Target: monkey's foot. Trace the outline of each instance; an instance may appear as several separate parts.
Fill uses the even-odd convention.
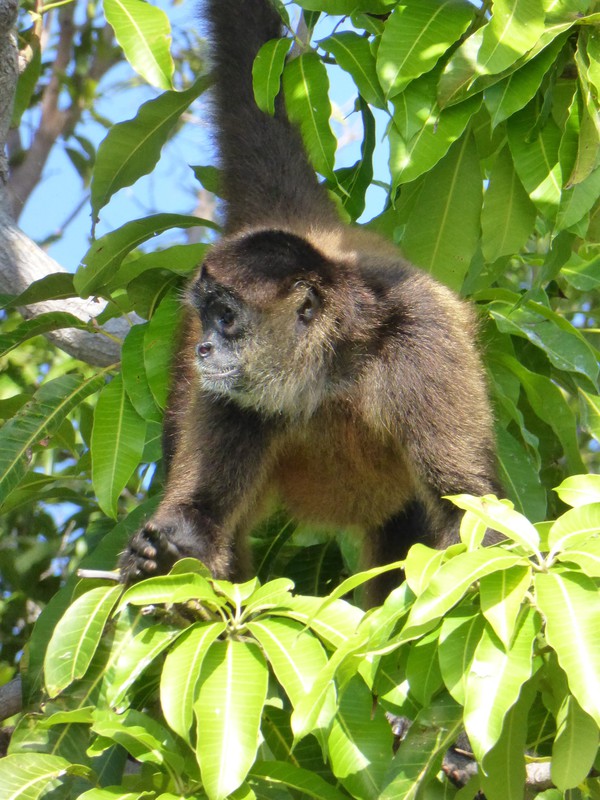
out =
[[[150,519],[141,529],[134,533],[119,560],[119,565],[122,583],[129,584],[154,575],[167,573],[176,561],[185,556],[173,540],[173,530],[172,526],[161,525]]]

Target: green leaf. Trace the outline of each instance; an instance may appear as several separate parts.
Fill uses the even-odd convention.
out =
[[[581,475],[571,476],[565,479],[555,490],[562,501],[574,507],[578,507],[590,503],[595,503],[600,502],[600,475],[588,474],[590,475]]]
[[[210,800],[222,800],[241,785],[255,759],[259,741],[261,715],[267,694],[268,672],[264,658],[256,645],[229,639],[225,642],[214,642],[203,660],[198,695],[194,708],[198,726],[197,756],[201,771],[203,786]]]
[[[206,578],[198,574],[192,573],[180,573],[152,577],[139,582],[130,587],[125,591],[116,611],[121,611],[127,604],[143,606],[147,605],[184,603],[190,600],[196,600],[207,603],[215,607],[223,606],[223,601],[217,595]]]
[[[503,256],[518,253],[532,235],[536,216],[536,209],[516,174],[508,148],[504,147],[498,155],[490,173],[488,187],[485,191],[481,221],[482,229],[482,249],[485,260],[492,262]]]
[[[319,42],[319,46],[325,50],[332,53],[340,67],[351,75],[362,97],[370,104],[382,109],[386,109],[386,101],[377,74],[375,60],[368,39],[351,31],[337,33]]]
[[[225,631],[225,622],[212,622],[210,623],[197,623],[184,632],[174,644],[166,657],[162,672],[160,687],[161,706],[166,720],[172,729],[190,744],[190,731],[193,721],[193,705],[196,699],[200,670],[206,653],[217,637]]]
[[[555,219],[561,200],[562,174],[558,156],[561,137],[561,131],[551,117],[546,120],[542,128],[534,133],[537,123],[537,109],[533,101],[522,111],[512,116],[507,123],[508,140],[516,171],[526,191],[539,210],[551,219]]]
[[[11,331],[0,335],[0,357],[6,356],[12,350],[25,341],[34,337],[48,332],[66,328],[82,329],[92,331],[91,325],[69,313],[56,311],[41,314],[31,319],[24,321]]]
[[[77,598],[69,607],[56,627],[48,645],[45,660],[45,681],[48,694],[53,698],[75,680],[84,676],[99,643],[107,620],[122,591],[122,586],[95,588]]]
[[[449,692],[458,703],[464,706],[466,678],[470,671],[470,667],[484,628],[485,619],[474,606],[461,605],[451,610],[443,619],[439,635],[438,648],[438,657],[442,678]]]
[[[92,481],[99,505],[106,514],[116,519],[117,515],[119,497],[140,462],[145,440],[146,422],[138,415],[125,392],[122,376],[118,375],[101,391],[95,411],[91,443],[92,469]]]
[[[525,517],[513,509],[509,501],[499,500],[493,496],[477,497],[464,494],[448,497],[451,501],[461,509],[470,511],[494,530],[498,531],[519,544],[529,553],[536,554],[541,560],[541,555],[539,550],[540,540],[539,534],[533,524]]]
[[[580,707],[575,698],[569,695],[565,699],[558,713],[556,721],[557,727],[556,737],[552,746],[551,775],[553,783],[562,791],[574,788],[583,782],[590,772],[598,753],[599,733],[598,726],[590,716]]]
[[[145,330],[144,339],[144,363],[147,380],[157,405],[161,409],[166,407],[170,385],[172,354],[177,342],[177,331],[179,323],[181,309],[178,295],[174,292],[170,292],[162,300]]]
[[[480,584],[481,610],[505,648],[509,649],[515,628],[526,594],[530,590],[532,576],[531,568],[523,566],[516,566],[482,577]]]
[[[328,750],[332,771],[352,797],[361,800],[377,800],[383,787],[387,773],[393,759],[393,733],[381,706],[374,707],[372,694],[360,677],[356,676],[349,683],[342,694],[338,711],[333,720],[327,743]]]
[[[76,297],[77,293],[74,288],[73,283],[73,275],[65,272],[51,273],[31,283],[25,290],[15,297],[11,297],[10,301],[1,306],[2,308],[17,307],[43,301]]]
[[[600,167],[591,172],[583,181],[571,186],[567,186],[563,191],[556,221],[556,231],[567,229],[579,222],[594,206],[600,194]]]
[[[112,126],[98,148],[92,177],[91,192],[92,216],[96,221],[99,211],[119,189],[131,185],[142,176],[151,172],[159,159],[161,150],[181,116],[193,100],[207,88],[209,80],[203,77],[185,91],[168,91],[141,105],[135,117]],[[160,10],[138,0],[127,0],[137,6],[144,5],[156,12]]]
[[[489,307],[489,313],[494,319],[501,333],[508,333],[528,339],[531,343],[545,352],[552,364],[560,370],[577,373],[586,376],[595,385],[598,375],[599,367],[596,353],[579,331],[565,319],[541,304],[530,301],[523,306],[514,306],[494,301]]]
[[[275,111],[275,100],[280,91],[282,75],[287,54],[292,43],[292,39],[284,38],[269,40],[261,47],[255,59],[252,69],[254,96],[257,106],[266,113],[273,115]]]
[[[558,552],[567,551],[571,548],[579,545],[600,532],[600,502],[571,509],[558,518],[553,524],[548,535],[548,542],[550,549],[549,558],[553,558]]]
[[[582,425],[596,440],[600,442],[600,396],[590,394],[580,388],[578,389],[582,410]]]
[[[66,759],[51,755],[27,752],[5,756],[0,762],[0,795],[7,800],[38,800],[47,789],[56,785],[55,780],[67,774],[72,766]]]
[[[151,665],[160,654],[181,634],[181,630],[167,625],[157,624],[138,633],[130,643],[120,653],[113,672],[107,692],[107,701],[111,707],[119,710],[127,693],[130,688],[147,667]]]
[[[174,65],[170,52],[171,35],[169,21],[164,11],[141,0],[104,0],[104,10],[107,20],[114,30],[115,36],[127,59],[135,71],[151,84],[161,89],[171,89]]]
[[[492,749],[484,755],[481,779],[483,791],[487,800],[523,800],[526,777],[525,755],[528,733],[528,713],[536,695],[536,684],[534,680],[525,683],[515,704],[509,709],[504,718],[500,737]]]
[[[462,598],[473,584],[487,574],[523,563],[522,558],[498,549],[486,548],[457,555],[440,567],[433,577],[427,589],[416,599],[405,626],[401,632],[398,641],[408,640],[425,625],[440,618]]]
[[[24,405],[19,412],[0,429],[0,502],[2,502],[17,485],[27,471],[30,459],[30,450],[34,447],[46,436],[54,434],[71,411],[90,395],[99,390],[104,384],[106,369],[90,378],[84,379],[75,375],[65,375],[43,384],[36,392],[32,400]]]
[[[140,791],[129,792],[120,787],[112,787],[103,789],[94,788],[79,795],[78,800],[147,800],[151,800],[153,793],[147,792],[138,792]],[[181,800],[173,796],[172,796],[173,800]],[[168,796],[160,795],[167,800]]]
[[[409,0],[393,10],[386,24],[377,53],[377,71],[387,98],[397,95],[409,82],[432,69],[439,59],[468,28],[473,17],[474,9],[469,3],[452,0]]]
[[[600,611],[600,599],[595,581],[581,573],[552,571],[547,573],[540,573],[535,576],[536,602],[546,621],[546,638],[556,652],[560,664],[567,675],[570,690],[582,708],[600,725],[600,693],[596,690],[600,684],[600,639],[597,634]]]
[[[351,639],[364,615],[362,611],[355,606],[343,600],[337,600],[331,604],[323,607],[323,598],[296,595],[285,603],[284,610],[275,612],[293,618],[310,627],[319,637],[327,642],[334,648],[338,648],[345,644]]]
[[[379,800],[416,800],[423,795],[423,790],[427,783],[440,770],[445,752],[455,741],[462,727],[462,708],[447,695],[443,695],[434,701],[431,707],[421,711],[417,716],[400,746],[393,761],[392,778],[379,796]]]
[[[455,290],[460,289],[479,240],[482,197],[482,183],[478,156],[472,136],[466,134],[462,139],[454,143],[446,155],[425,177],[423,187],[408,220],[402,242],[402,250],[409,259],[431,273],[439,280]]]
[[[499,476],[508,496],[514,503],[517,510],[533,520],[540,520],[545,517],[547,504],[545,490],[541,483],[539,473],[539,458],[537,453],[533,453],[505,429],[499,428],[497,434]]]
[[[145,241],[165,231],[175,227],[186,228],[199,226],[217,229],[215,223],[197,217],[166,213],[151,215],[142,219],[134,220],[107,234],[94,242],[84,257],[74,277],[74,285],[81,297],[87,297],[95,293],[110,281],[126,255]]]
[[[506,366],[518,377],[530,403],[537,416],[550,426],[561,444],[570,469],[575,472],[585,469],[580,453],[576,419],[572,409],[561,390],[551,379],[525,368],[518,360],[508,356],[503,355],[499,357],[500,362]]]
[[[481,104],[481,98],[472,98],[451,108],[440,111],[432,91],[432,76],[428,75],[416,81],[394,100],[394,109],[393,124],[390,128],[390,169],[394,186],[410,182],[429,170],[445,156],[451,146],[462,134]]]
[[[505,715],[518,699],[521,688],[532,674],[533,645],[540,627],[538,618],[533,609],[526,607],[521,614],[511,647],[505,649],[495,635],[485,628],[476,649],[469,673],[466,680],[464,716],[465,729],[474,753],[480,762],[501,736]]]
[[[142,419],[149,421],[161,421],[162,415],[156,404],[150,389],[144,366],[144,355],[145,335],[147,324],[140,324],[132,326],[123,343],[121,355],[122,359],[122,377],[126,393],[133,407]]]
[[[444,552],[427,546],[418,542],[409,549],[404,566],[405,578],[412,591],[418,596],[426,589],[429,584],[432,577],[436,572],[444,559]]]
[[[279,787],[281,786],[296,790],[304,796],[321,800],[343,800],[348,796],[340,792],[332,785],[313,772],[290,763],[286,763],[279,761],[257,761],[252,767],[249,773],[249,777],[253,784],[258,783],[257,789],[262,782],[267,790],[274,786]],[[260,793],[260,797],[267,796]]]
[[[574,563],[588,576],[594,578],[600,578],[600,539],[596,538],[588,541],[576,548],[572,548],[563,552],[558,554],[557,560],[561,562]]]
[[[109,712],[97,713],[97,719],[93,727],[94,732],[101,737],[109,739],[121,745],[139,762],[161,765],[166,764],[176,773],[181,773],[184,766],[184,760],[181,751],[181,746],[165,727],[147,714],[134,709],[130,709],[119,715]]]
[[[545,75],[552,66],[565,43],[568,34],[565,33],[554,40],[534,58],[528,61],[506,78],[484,89],[484,103],[489,112],[492,128],[496,126],[526,106],[535,95],[539,88]]]
[[[315,53],[306,53],[288,62],[283,73],[283,80],[287,111],[291,122],[297,124],[301,131],[306,149],[316,170],[325,177],[333,179],[334,162],[337,143],[329,125],[330,103],[328,95],[329,83],[325,66]]]
[[[544,30],[544,10],[542,0],[494,0],[492,19],[484,26],[482,39],[477,58],[478,74],[496,74],[505,70],[526,53],[538,42]]]
[[[279,682],[288,696],[294,708],[312,687],[316,677],[328,661],[323,647],[313,633],[305,630],[303,625],[291,619],[267,619],[249,622],[247,628],[259,642],[267,657]]]
[[[411,694],[422,706],[426,707],[430,705],[432,697],[442,688],[443,683],[438,659],[439,635],[439,629],[435,629],[432,633],[427,634],[412,644],[407,660],[406,675],[410,688]]]

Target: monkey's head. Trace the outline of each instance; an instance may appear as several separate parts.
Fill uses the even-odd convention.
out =
[[[209,392],[229,397],[239,404],[269,413],[302,416],[310,415],[330,392],[336,389],[336,371],[337,345],[344,328],[343,292],[344,265],[331,262],[304,239],[288,232],[276,230],[263,230],[223,240],[213,248],[190,286],[189,301],[199,315],[201,335],[196,347],[196,359],[202,387]]]

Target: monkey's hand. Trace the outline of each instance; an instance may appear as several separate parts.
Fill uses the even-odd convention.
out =
[[[205,540],[198,528],[198,520],[193,510],[176,509],[168,512],[161,511],[132,536],[119,561],[121,581],[126,584],[131,584],[144,578],[167,573],[180,558],[193,557],[207,562],[207,551]]]

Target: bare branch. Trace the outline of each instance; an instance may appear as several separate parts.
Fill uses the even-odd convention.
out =
[[[0,721],[5,720],[18,713],[22,710],[22,697],[21,680],[19,676],[6,684],[0,686]]]
[[[35,281],[49,274],[66,271],[25,235],[5,210],[0,207],[0,292],[17,296]],[[58,347],[73,356],[93,365],[107,366],[120,360],[121,343],[132,325],[142,320],[135,315],[110,320],[95,334],[75,329],[65,329],[49,333],[47,337]],[[99,315],[107,305],[105,301],[91,298],[87,300],[72,298],[32,304],[20,309],[24,317],[28,318],[50,311],[66,311],[85,321],[90,321]]]

